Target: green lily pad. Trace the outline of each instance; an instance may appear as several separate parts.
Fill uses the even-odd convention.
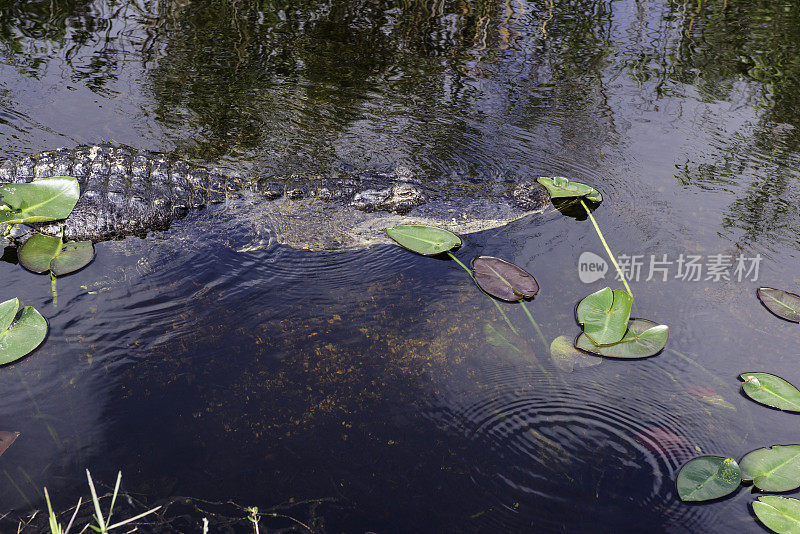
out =
[[[602,359],[593,355],[587,354],[578,350],[574,347],[571,339],[566,336],[560,336],[553,340],[550,346],[550,352],[553,363],[559,369],[564,372],[572,372],[577,368],[582,368],[596,366],[602,363]]]
[[[0,203],[7,205],[9,209],[0,210],[0,224],[16,224],[21,223],[44,222],[67,218],[75,206],[80,196],[80,189],[77,180],[71,177],[60,176],[35,180],[29,183],[16,184],[7,184],[0,187]]]
[[[23,244],[18,253],[18,258],[23,266],[28,270],[38,273],[44,273],[50,271],[50,264],[52,260],[59,252],[62,246],[62,241],[60,237],[52,237],[39,234],[34,234]]]
[[[621,289],[613,290],[607,287],[584,298],[578,305],[577,314],[578,322],[584,326],[584,334],[596,345],[608,345],[616,343],[622,340],[628,327],[633,298],[625,291]]]
[[[800,487],[800,445],[775,445],[775,446],[757,449],[745,455],[740,462],[743,481],[752,481],[756,488],[764,491],[779,492],[789,491]]]
[[[16,299],[11,299],[4,302],[0,303],[0,332],[6,330],[12,323],[19,309],[19,300],[15,298]]]
[[[0,431],[0,456],[10,447],[19,436],[20,432]]]
[[[800,296],[781,290],[765,287],[760,287],[757,291],[758,298],[767,309],[775,315],[790,322],[800,323]]]
[[[621,341],[611,345],[597,346],[584,334],[579,335],[575,342],[575,347],[579,349],[590,353],[608,357],[627,359],[647,358],[660,352],[665,347],[668,340],[669,332],[668,326],[659,324],[649,320],[636,318],[630,321],[627,332]]]
[[[426,255],[435,255],[449,251],[461,245],[461,239],[450,231],[431,226],[421,225],[400,225],[384,229],[389,237],[402,246],[419,254]]]
[[[796,499],[772,495],[761,496],[752,503],[753,509],[760,522],[775,533],[782,534],[800,534],[800,502]]]
[[[742,373],[739,378],[744,381],[742,388],[745,394],[753,400],[759,403],[785,411],[800,412],[800,391],[794,386],[785,380],[775,375],[759,372]]]
[[[551,199],[557,198],[578,197],[583,197],[590,201],[598,203],[602,202],[602,195],[595,189],[587,185],[577,182],[573,182],[564,177],[538,177],[537,182],[545,187],[549,192]]]
[[[476,282],[481,289],[490,295],[506,301],[517,301],[526,297],[532,297],[538,293],[539,287],[537,282],[531,274],[514,264],[498,258],[487,256],[479,256],[472,260],[473,273]]]
[[[31,352],[40,345],[46,336],[47,330],[47,322],[37,310],[29,306],[23,308],[16,322],[13,322],[13,318],[19,308],[19,300],[15,298],[0,304],[0,343],[0,365],[10,363],[19,359]],[[12,321],[8,322],[9,309],[13,309]]]
[[[25,268],[33,272],[42,273],[49,271],[55,276],[59,276],[79,270],[89,264],[94,256],[94,249],[91,241],[63,243],[60,237],[52,237],[39,234],[35,234],[25,242],[18,254],[19,261]]]
[[[741,471],[735,459],[716,456],[701,456],[688,461],[681,468],[677,477],[677,489],[679,497],[684,501],[704,501],[716,499],[730,494],[738,488],[741,482]]]

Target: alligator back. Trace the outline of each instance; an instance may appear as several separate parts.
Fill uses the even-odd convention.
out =
[[[283,214],[299,221],[298,213],[302,212],[307,220],[332,203],[340,209],[336,232],[348,232],[347,224],[373,222],[366,214],[380,211],[413,215],[418,208],[424,208],[419,215],[427,221],[449,223],[458,219],[473,219],[490,218],[500,224],[540,209],[550,201],[543,189],[531,181],[515,184],[512,188],[486,195],[476,204],[467,192],[454,199],[447,192],[418,183],[409,171],[402,168],[390,173],[373,172],[356,175],[344,173],[307,177],[291,176],[282,180],[240,176],[195,165],[167,154],[138,150],[125,146],[102,144],[59,149],[0,164],[0,183],[20,183],[53,176],[73,176],[80,182],[81,196],[69,219],[37,226],[41,232],[53,234],[63,229],[66,240],[90,239],[100,241],[134,235],[145,236],[148,232],[167,229],[173,220],[182,217],[190,210],[225,201],[229,195],[250,191],[258,198],[275,205],[267,213],[277,226],[284,226]]]
[[[227,175],[193,166],[184,161],[170,159],[167,155],[135,150],[125,147],[106,145],[94,145],[71,149],[63,148],[3,163],[0,167],[0,183],[19,183],[52,176],[73,176],[80,182],[81,196],[70,218],[56,225],[47,225],[42,228],[64,227],[65,238],[103,240],[132,235],[145,235],[148,231],[166,229],[174,218],[189,209],[224,200],[227,183]]]

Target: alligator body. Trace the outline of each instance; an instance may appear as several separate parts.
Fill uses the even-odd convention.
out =
[[[271,222],[280,242],[302,246],[309,243],[300,234],[316,233],[320,239],[312,240],[318,244],[341,244],[348,241],[369,244],[383,240],[381,227],[402,221],[439,224],[457,231],[468,232],[498,226],[533,212],[541,211],[550,203],[547,193],[533,181],[498,186],[490,193],[455,193],[420,183],[409,171],[401,168],[390,173],[340,173],[310,177],[291,176],[285,179],[246,177],[204,168],[165,154],[137,150],[123,146],[103,144],[59,149],[0,164],[0,183],[20,183],[53,176],[73,176],[80,182],[81,196],[69,219],[40,225],[39,231],[53,234],[63,229],[65,239],[102,241],[134,235],[143,236],[152,231],[167,229],[173,220],[184,217],[189,211],[247,196],[252,204],[263,205],[259,213]]]

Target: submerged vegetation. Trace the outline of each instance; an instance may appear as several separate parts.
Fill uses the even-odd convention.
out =
[[[616,11],[622,3],[581,1],[534,6],[477,2],[388,4],[296,2],[268,9],[261,2],[164,2],[164,10],[140,10],[147,39],[130,47],[125,38],[136,33],[116,25],[96,50],[88,49],[94,23],[91,3],[54,1],[4,5],[0,25],[3,52],[21,71],[46,72],[31,38],[38,33],[45,46],[66,48],[67,64],[75,66],[73,82],[83,80],[95,94],[114,93],[113,81],[125,64],[155,65],[143,69],[157,102],[144,113],[165,126],[183,124],[166,134],[185,152],[212,158],[256,152],[276,139],[289,139],[289,159],[312,160],[330,140],[348,136],[367,119],[384,114],[386,128],[432,129],[431,138],[452,138],[469,149],[471,140],[491,138],[467,120],[427,120],[443,111],[431,94],[440,93],[471,113],[470,94],[480,95],[465,72],[490,81],[487,71],[548,87],[530,98],[521,90],[508,105],[515,116],[534,115],[551,106],[573,117],[579,129],[625,141],[626,118],[613,116],[606,107],[618,97],[609,84],[635,83],[642,91],[641,109],[671,108],[663,94],[688,90],[698,92],[697,106],[680,106],[681,113],[698,113],[691,124],[703,124],[701,105],[750,102],[755,111],[749,125],[726,139],[727,125],[716,125],[711,154],[687,154],[679,178],[702,192],[717,189],[729,194],[735,181],[744,185],[724,213],[723,231],[743,249],[763,235],[794,243],[798,227],[793,152],[798,146],[798,10],[785,2],[747,1],[664,3],[663,22],[652,3],[637,3],[630,32],[645,35],[629,50],[616,50],[609,36],[614,26],[625,22]],[[405,233],[424,254],[445,256],[457,262],[489,297],[508,327],[487,322],[476,329],[497,352],[532,361],[534,348],[505,312],[520,304],[559,371],[566,372],[611,361],[597,357],[642,358],[658,354],[668,343],[669,327],[635,317],[633,293],[592,212],[603,197],[595,188],[560,178],[541,178],[556,203],[572,202],[588,216],[625,289],[606,287],[584,297],[575,295],[580,335],[559,335],[549,343],[534,317],[543,320],[528,300],[538,294],[539,285],[529,272],[500,258],[481,256],[463,264],[455,251],[462,239],[427,227]],[[678,475],[677,494],[690,501],[721,498],[747,483],[768,492],[796,483],[796,445],[775,445],[740,457],[704,456],[687,463]],[[13,299],[0,304],[0,363],[14,362],[33,351],[46,336],[47,322],[37,311]],[[22,267],[56,277],[81,268],[94,256],[89,244],[63,244],[58,237],[35,234],[17,251]],[[740,377],[745,398],[787,412],[774,417],[791,417],[800,410],[800,393],[790,382],[767,372],[743,372]],[[712,387],[658,367],[663,358],[640,363],[678,388],[673,395],[689,397],[705,408],[737,409],[717,393],[735,385],[734,373]],[[757,518],[777,533],[799,531],[800,501],[768,494],[751,503]],[[372,389],[382,389],[381,375],[348,367],[321,343],[299,361],[332,381],[352,373],[378,376]],[[348,383],[330,394],[309,378],[308,391],[287,393],[295,402],[330,410],[345,410],[338,395],[362,395]],[[800,296],[779,289],[759,288],[759,300],[773,315],[795,323],[800,322]],[[661,429],[638,438],[662,454],[683,460],[694,451],[677,433]],[[16,203],[11,196],[0,212],[1,223],[35,222],[45,210]],[[413,340],[398,340],[380,346],[390,358],[400,358],[404,349],[421,365],[436,365]],[[276,433],[268,402],[240,417],[261,433]],[[279,373],[268,375],[243,375],[252,386],[291,389],[292,379]],[[411,136],[415,157],[446,160],[444,146]],[[299,143],[293,129],[325,124],[317,145]],[[505,50],[525,49],[526,67],[517,71],[502,61]],[[422,113],[407,121],[395,121],[402,99],[417,102]],[[541,34],[521,44],[519,17],[528,17]],[[437,323],[443,332],[477,343],[476,333]],[[317,339],[331,318],[292,334]],[[389,85],[397,100],[375,104],[379,84]],[[766,474],[774,462],[792,468],[777,481]],[[496,159],[524,169],[517,153],[502,152]],[[560,132],[570,146],[589,146],[579,134]],[[0,455],[14,442],[18,433],[0,433]],[[258,529],[261,509],[239,510]],[[113,54],[142,48],[141,63]],[[242,391],[233,387],[214,398],[221,405]],[[751,160],[737,146],[756,144]],[[522,432],[533,435],[537,427],[526,419]],[[3,326],[3,307],[14,312]],[[551,282],[531,268],[545,284],[543,298]],[[71,32],[69,20],[78,20],[79,31]],[[397,229],[393,237],[401,243],[404,229]],[[295,419],[307,422],[312,417],[304,412]],[[282,351],[296,354],[287,341]],[[511,418],[497,409],[496,419]],[[2,118],[16,128],[14,116]],[[404,136],[386,135],[401,144]],[[464,161],[482,161],[480,153]],[[377,318],[384,310],[369,308]]]
[[[630,320],[633,297],[626,280],[595,220],[592,218],[593,225],[628,290],[605,288],[584,298],[577,306],[577,319],[585,331],[575,340],[574,348],[597,355],[625,359],[650,357],[662,351],[666,345],[669,333],[668,327],[643,319]],[[521,305],[544,345],[562,360],[568,355],[561,348],[553,349],[555,341],[548,342],[533,316],[525,305],[524,300],[535,296],[540,288],[534,277],[522,268],[499,258],[480,256],[473,258],[471,271],[450,252],[462,244],[462,239],[446,230],[422,225],[402,225],[385,229],[387,234],[399,244],[417,253],[430,256],[444,253],[463,267],[481,290],[491,297],[505,301],[517,302]],[[579,198],[582,206],[591,218],[591,212],[584,202],[584,198],[599,204],[603,196],[592,187],[560,177],[549,178],[541,177],[537,181],[546,188],[552,199]],[[519,334],[497,302],[492,300],[515,336]],[[504,337],[493,330],[492,338]]]
[[[586,297],[576,306],[576,318],[584,330],[575,341],[574,348],[596,355],[625,359],[647,358],[661,352],[666,346],[669,334],[669,327],[644,319],[631,319],[633,296],[620,268],[583,198],[600,203],[603,196],[594,188],[559,177],[538,179],[554,199],[578,197],[628,290],[604,288]],[[743,483],[751,483],[760,490],[777,492],[790,491],[800,487],[800,445],[776,445],[747,453],[739,463],[734,458],[705,455],[686,462],[679,471],[676,481],[678,495],[684,501],[707,501],[722,498],[734,492]],[[530,273],[507,261],[495,257],[478,256],[472,261],[472,272],[450,252],[462,244],[461,238],[443,229],[416,225],[387,228],[386,233],[402,246],[423,255],[447,254],[466,270],[479,287],[488,295],[504,301],[517,301],[524,307],[524,298],[536,296],[540,286]],[[753,400],[782,410],[800,412],[800,391],[783,379],[767,373],[742,373],[743,392]],[[781,498],[776,500],[760,500],[753,503],[754,511],[763,524],[779,533],[794,533],[800,526],[800,520],[792,513],[800,507],[800,500]],[[769,288],[759,288],[758,295],[764,305],[778,317],[797,322],[800,311],[800,296]],[[571,371],[578,362],[560,337],[548,344],[532,315],[525,309],[531,322],[550,351],[554,364],[560,369]],[[522,352],[509,336],[503,334],[493,327],[487,326],[485,333],[490,344]],[[516,338],[518,334],[500,306],[495,302]]]

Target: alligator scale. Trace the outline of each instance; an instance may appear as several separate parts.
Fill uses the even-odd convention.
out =
[[[294,175],[285,180],[244,177],[201,167],[165,154],[137,150],[123,146],[103,144],[59,149],[0,164],[0,184],[24,182],[54,176],[74,176],[80,184],[82,196],[68,219],[38,226],[43,233],[64,232],[65,239],[102,241],[134,235],[143,236],[152,231],[167,229],[174,219],[182,218],[191,210],[223,203],[233,198],[246,198],[250,205],[258,205],[257,215],[267,221],[279,242],[299,247],[362,246],[386,241],[381,229],[392,224],[413,222],[438,225],[457,232],[466,233],[499,226],[534,212],[540,212],[550,203],[546,191],[535,182],[527,181],[499,188],[490,193],[460,194],[420,183],[411,173],[402,169],[389,173],[374,172],[358,174],[343,173],[305,178]]]

